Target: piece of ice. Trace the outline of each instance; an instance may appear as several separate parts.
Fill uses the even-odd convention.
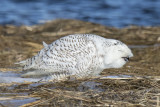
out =
[[[0,72],[0,83],[10,83],[14,82],[18,83],[29,82],[37,82],[41,80],[43,78],[35,78],[37,79],[33,78],[24,78],[20,77],[20,74],[13,72]]]
[[[100,79],[116,79],[127,78],[131,78],[133,76],[127,75],[115,75],[111,76],[105,76]]]

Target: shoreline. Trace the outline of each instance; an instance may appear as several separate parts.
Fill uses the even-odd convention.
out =
[[[0,26],[0,72],[2,77],[5,81],[12,80],[16,82],[20,82],[25,79],[19,77],[17,81],[15,78],[20,72],[19,66],[15,65],[14,63],[28,58],[34,55],[43,48],[42,41],[44,41],[48,44],[59,38],[70,34],[81,33],[90,33],[99,35],[107,38],[111,38],[120,40],[128,45],[131,49],[134,55],[130,60],[124,67],[117,69],[106,69],[100,74],[101,78],[70,81],[45,83],[44,84],[31,82],[15,83],[0,83],[0,95],[3,95],[0,98],[0,105],[4,106],[8,104],[8,100],[12,105],[20,104],[14,102],[22,102],[23,107],[38,105],[47,106],[56,106],[66,106],[67,103],[69,107],[77,105],[82,106],[92,106],[97,104],[101,106],[112,106],[129,106],[133,107],[138,106],[155,106],[159,104],[157,99],[158,99],[160,91],[160,44],[160,27],[146,27],[130,26],[130,27],[121,29],[103,26],[98,24],[76,20],[55,20],[45,24],[33,26],[22,26],[18,27],[14,26]],[[19,93],[25,93],[24,95],[20,95]],[[14,71],[18,74],[14,74],[13,70]],[[27,100],[31,98],[31,100]]]

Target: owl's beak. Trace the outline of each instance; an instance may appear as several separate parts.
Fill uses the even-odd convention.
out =
[[[128,62],[130,58],[128,57],[121,57],[127,62]]]

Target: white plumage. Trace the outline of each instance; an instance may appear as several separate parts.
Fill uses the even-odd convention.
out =
[[[47,44],[43,42],[44,48],[36,55],[29,59],[17,63],[25,67],[24,68],[25,74],[22,75],[22,77],[49,77],[50,79],[57,80],[65,78],[69,76],[83,77],[87,77],[96,76],[105,69],[110,68],[119,68],[123,66],[128,60],[129,58],[133,56],[133,55],[130,49],[123,43],[117,40],[111,39],[107,39],[97,35],[89,34],[77,34],[73,35],[69,35],[61,38],[48,45]]]

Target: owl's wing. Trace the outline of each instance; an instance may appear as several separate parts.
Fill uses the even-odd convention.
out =
[[[42,57],[42,60],[44,64],[44,66],[39,67],[42,68],[50,68],[50,67],[55,69],[55,71],[59,71],[59,73],[62,69],[62,71],[66,70],[67,67],[68,71],[76,71],[74,70],[82,71],[88,68],[89,68],[90,64],[91,64],[96,53],[96,48],[93,42],[89,40],[84,36],[79,36],[71,35],[66,37],[61,38],[58,40],[49,45],[46,49]]]

